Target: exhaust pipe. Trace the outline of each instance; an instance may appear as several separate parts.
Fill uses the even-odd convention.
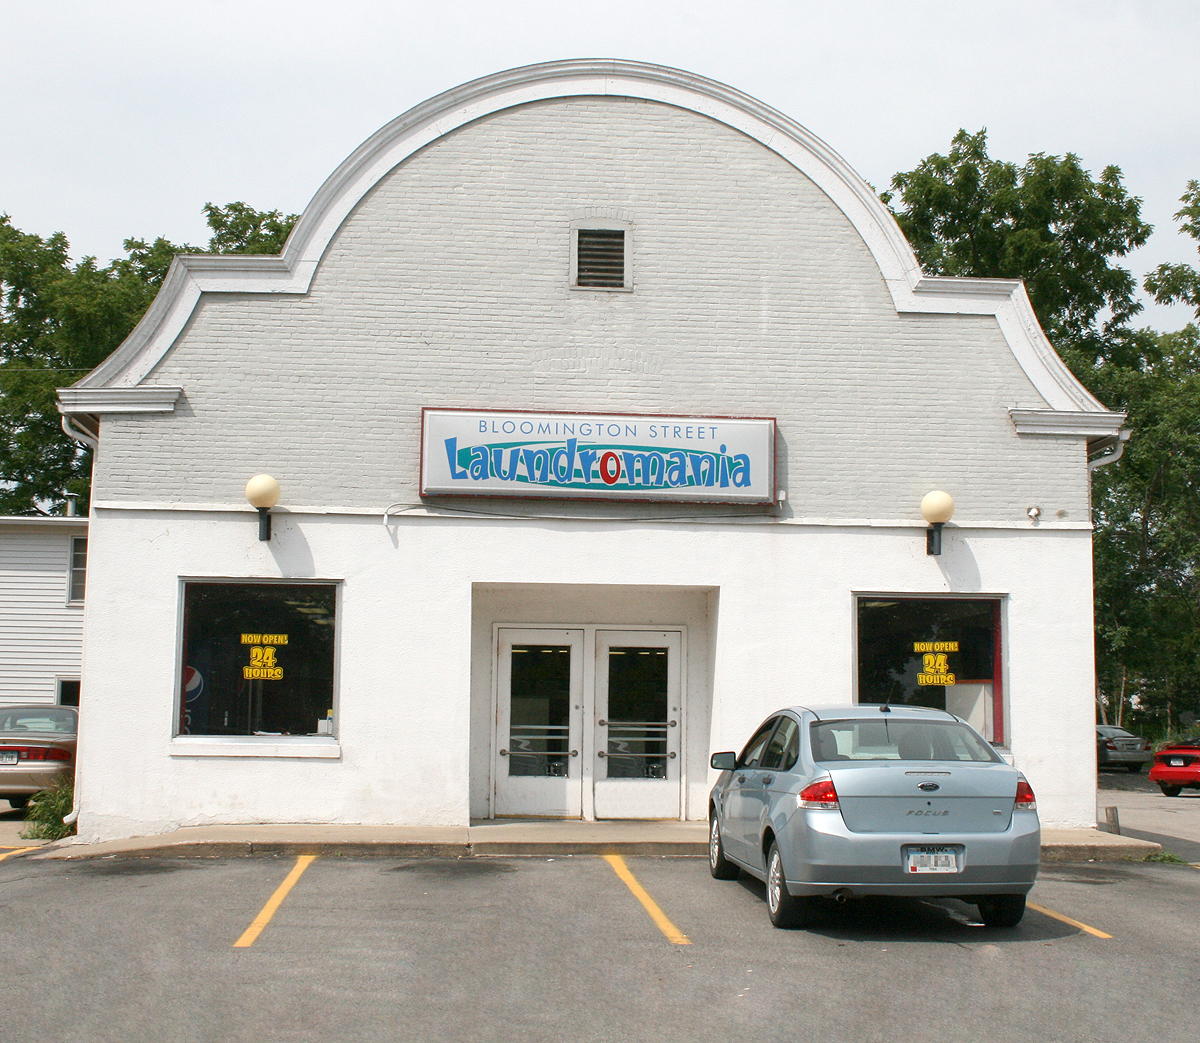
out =
[[[833,899],[840,904],[845,904],[852,895],[852,892],[847,888],[842,887],[834,891],[832,895]]]

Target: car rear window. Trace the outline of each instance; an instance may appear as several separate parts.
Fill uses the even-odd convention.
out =
[[[825,763],[840,761],[910,761],[995,762],[1000,759],[985,741],[967,726],[955,721],[926,721],[884,718],[824,721],[811,724],[811,744],[814,760]]]
[[[77,718],[74,712],[53,707],[36,707],[0,710],[0,734],[26,733],[75,734]]]

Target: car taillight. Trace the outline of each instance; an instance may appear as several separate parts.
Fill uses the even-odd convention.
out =
[[[838,810],[840,806],[834,784],[831,779],[822,779],[807,786],[798,794],[798,804],[801,809],[815,809]]]
[[[1115,743],[1111,738],[1105,742],[1105,749],[1116,751],[1117,747]]]
[[[1019,778],[1017,785],[1015,804],[1016,809],[1029,810],[1036,810],[1036,799],[1033,791],[1029,783],[1023,778]]]
[[[6,746],[0,748],[0,752],[16,752],[19,760],[39,760],[67,761],[71,759],[70,751],[55,747],[42,747]]]

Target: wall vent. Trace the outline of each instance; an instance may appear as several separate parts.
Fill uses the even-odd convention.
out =
[[[626,234],[624,230],[612,229],[578,228],[577,235],[576,285],[582,287],[623,288],[626,284]]]

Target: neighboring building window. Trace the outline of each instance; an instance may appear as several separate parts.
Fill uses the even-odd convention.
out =
[[[185,584],[180,706],[178,734],[205,735],[289,735],[328,734],[331,728],[336,620],[336,586],[332,584],[195,582]]]
[[[72,539],[72,553],[69,583],[69,601],[83,601],[85,596],[87,552],[87,537],[77,537]]]
[[[1001,682],[1000,601],[992,599],[942,599],[863,597],[858,598],[858,702],[863,703],[885,703],[927,706],[948,711],[967,721],[988,739],[1001,744],[1005,739]]]
[[[631,271],[631,230],[624,221],[578,221],[572,228],[572,248],[570,283],[573,288],[610,290],[627,290],[632,288]]]
[[[78,707],[80,703],[80,681],[76,679],[58,679],[58,705]]]

